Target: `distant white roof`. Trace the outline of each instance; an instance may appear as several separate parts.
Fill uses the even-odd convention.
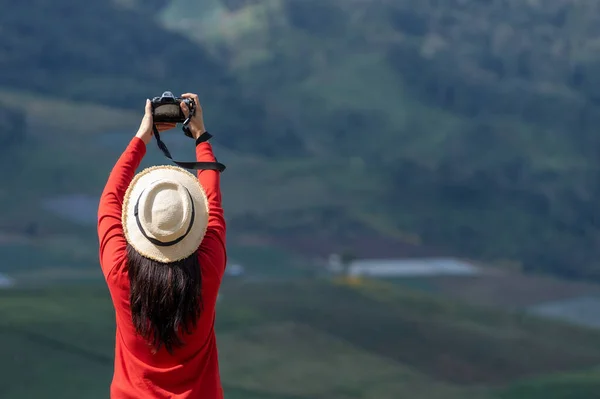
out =
[[[224,272],[228,275],[234,276],[238,276],[244,274],[245,269],[242,265],[238,264],[228,264]]]
[[[536,315],[556,319],[575,324],[596,328],[600,328],[600,298],[596,297],[577,297],[559,301],[553,301],[535,305],[529,308],[530,312]]]
[[[0,274],[0,288],[5,288],[12,287],[14,284],[14,280],[2,274]]]
[[[353,262],[349,268],[349,275],[358,275],[380,277],[401,277],[424,276],[447,275],[474,275],[480,272],[478,268],[471,264],[458,260],[450,258],[424,258],[422,259],[389,259],[357,260]]]

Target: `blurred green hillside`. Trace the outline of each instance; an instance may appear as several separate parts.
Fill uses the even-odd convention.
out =
[[[595,129],[599,120],[596,38],[598,2],[555,1],[551,2],[486,1],[347,1],[253,0],[196,2],[195,12],[187,14],[193,1],[171,0],[160,13],[162,24],[197,41],[238,76],[255,98],[263,98],[275,126],[287,127],[304,139],[306,152],[325,163],[337,158],[353,159],[381,179],[376,190],[365,190],[363,204],[347,205],[345,217],[360,221],[368,219],[376,230],[417,235],[418,241],[470,256],[519,259],[527,270],[543,268],[569,277],[596,276],[597,264],[598,213],[595,205],[598,192],[598,141]],[[356,187],[364,184],[362,179],[354,179]],[[351,203],[357,194],[347,192]]]
[[[221,370],[226,397],[237,399],[380,398],[455,399],[586,399],[594,397],[599,387],[598,371],[592,367],[600,361],[600,335],[595,332],[515,314],[510,314],[433,299],[407,290],[401,293],[380,283],[353,287],[312,281],[278,284],[254,282],[244,283],[229,281],[222,288],[217,326]],[[29,397],[41,398],[88,399],[106,397],[111,379],[114,338],[114,313],[105,287],[93,285],[77,287],[65,285],[48,289],[0,292],[0,353],[5,361],[0,363],[3,379],[0,394],[5,399]]]
[[[600,165],[596,127],[600,119],[600,79],[598,43],[600,0],[577,1],[455,0],[99,0],[94,2],[35,0],[28,2],[0,1],[0,272],[15,279],[20,289],[0,291],[0,398],[106,398],[112,372],[114,314],[97,265],[96,202],[110,169],[139,124],[144,100],[166,90],[199,92],[217,157],[229,167],[222,177],[230,259],[247,267],[249,279],[227,278],[220,296],[217,324],[221,367],[226,394],[229,399],[464,399],[590,399],[599,392],[600,333],[533,317],[524,308],[538,302],[597,293],[597,286],[570,285],[551,279],[524,278],[518,273],[491,273],[471,278],[414,279],[387,283],[368,281],[352,286],[315,279],[311,257],[341,250],[351,255],[388,257],[420,254],[449,254],[574,278],[600,280],[600,212],[596,205],[600,190]],[[179,130],[162,135],[177,159],[192,159],[192,144]],[[152,144],[142,166],[168,162]],[[508,308],[511,312],[459,303],[455,300]]]
[[[19,136],[0,148],[3,167],[14,171],[0,190],[0,200],[8,204],[0,220],[0,229],[27,233],[38,216],[34,209],[44,191],[97,195],[118,151],[99,151],[87,134],[97,137],[110,131],[134,132],[144,98],[160,94],[163,90],[200,92],[208,124],[222,150],[220,159],[229,163],[227,193],[232,235],[259,237],[262,241],[314,254],[352,248],[359,254],[403,255],[411,246],[491,261],[507,259],[520,262],[525,270],[542,270],[568,277],[599,278],[599,213],[595,204],[600,190],[596,127],[600,118],[596,39],[598,2],[557,1],[547,2],[481,1],[231,0],[100,1],[92,3],[39,0],[19,4],[1,0],[0,26],[12,34],[0,36],[0,85],[3,89],[0,138]],[[38,192],[31,187],[42,163],[46,174]],[[52,220],[44,231],[49,234],[61,229]],[[10,200],[9,185],[22,200]],[[371,243],[387,243],[375,252]]]

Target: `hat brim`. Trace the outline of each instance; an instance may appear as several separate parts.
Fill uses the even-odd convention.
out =
[[[125,194],[122,210],[122,224],[125,237],[127,241],[138,253],[147,258],[165,263],[171,263],[186,258],[197,251],[206,232],[208,217],[208,203],[206,195],[196,176],[182,168],[168,165],[149,167],[137,174],[130,184]],[[149,241],[139,229],[134,212],[136,202],[143,190],[151,183],[161,179],[175,180],[186,187],[190,194],[195,208],[193,227],[183,240],[171,246],[158,246]]]

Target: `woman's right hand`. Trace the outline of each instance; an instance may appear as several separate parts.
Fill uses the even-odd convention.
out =
[[[195,140],[207,131],[206,130],[203,119],[203,115],[202,108],[199,102],[198,95],[191,93],[182,94],[182,98],[187,98],[192,100],[195,104],[195,114],[191,119],[188,126],[192,135]],[[187,105],[183,102],[181,102],[180,106],[186,118],[189,116],[190,111]]]
[[[137,132],[135,136],[139,138],[147,145],[148,145],[153,135],[153,120],[152,109],[150,100],[146,100],[145,113],[143,117]],[[176,123],[156,123],[156,127],[159,133],[176,127]]]

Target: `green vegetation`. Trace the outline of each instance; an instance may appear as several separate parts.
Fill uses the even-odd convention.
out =
[[[419,245],[473,258],[516,261],[526,270],[541,270],[569,277],[599,277],[598,216],[595,198],[600,193],[596,130],[600,117],[594,34],[596,2],[554,2],[543,5],[513,1],[431,3],[411,0],[370,2],[331,0],[211,0],[103,1],[91,4],[37,0],[26,5],[1,4],[12,12],[0,14],[0,24],[12,34],[0,37],[2,107],[0,143],[10,136],[12,144],[2,146],[2,164],[17,166],[0,192],[3,207],[0,230],[26,231],[38,213],[33,211],[41,196],[78,192],[96,196],[119,150],[116,144],[98,150],[96,136],[135,130],[143,99],[165,91],[199,91],[221,160],[230,166],[224,182],[232,235],[253,234],[291,247],[302,241],[302,250],[319,246],[322,253],[354,247],[360,257],[371,245],[355,246],[369,237],[390,242],[385,253],[397,256],[399,247]],[[16,183],[21,201],[10,201],[4,187]],[[47,168],[45,180],[33,186],[42,165]],[[57,223],[41,223],[40,231],[51,233]],[[156,153],[148,162],[166,161]]]
[[[191,2],[172,0],[159,14],[164,25],[197,41],[225,65],[256,98],[262,98],[270,112],[268,123],[279,134],[296,131],[305,151],[327,168],[332,159],[358,157],[368,175],[378,174],[377,186],[358,193],[356,188],[371,181],[348,172],[338,174],[351,176],[355,188],[335,191],[346,201],[334,218],[360,226],[365,236],[375,231],[387,236],[416,235],[423,244],[442,247],[455,253],[489,259],[512,259],[521,262],[526,270],[544,270],[570,277],[596,277],[598,227],[595,200],[598,193],[597,125],[600,118],[598,103],[597,55],[593,47],[597,2],[556,2],[540,4],[508,1],[430,3],[406,0],[372,2],[276,0],[242,1],[204,1],[194,18],[181,16]],[[317,230],[321,225],[307,220],[304,231]],[[298,149],[297,144],[280,148],[281,153]],[[289,213],[281,218],[298,219],[300,215]],[[312,209],[306,213],[318,214],[320,210]]]
[[[0,257],[1,269],[27,288],[21,291],[0,291],[0,349],[3,398],[42,397],[105,398],[111,378],[114,331],[112,309],[98,269],[93,199],[97,199],[112,165],[138,126],[143,100],[169,90],[199,92],[218,158],[229,167],[222,179],[229,229],[230,259],[274,280],[230,281],[223,288],[218,325],[223,377],[229,399],[379,398],[588,399],[598,391],[599,333],[514,313],[505,313],[411,292],[409,287],[475,301],[486,291],[485,302],[516,307],[557,294],[557,286],[548,282],[534,294],[524,288],[532,281],[513,284],[511,277],[482,279],[478,290],[466,292],[459,283],[415,280],[392,285],[367,281],[354,287],[307,280],[309,263],[288,250],[314,255],[338,251],[348,256],[443,252],[576,278],[600,279],[600,215],[597,204],[600,188],[597,126],[600,119],[598,56],[595,31],[600,2],[492,0],[488,1],[344,0],[124,0],[89,2],[36,0],[25,3],[0,0],[0,27],[9,34],[0,35]],[[49,200],[75,196],[91,200],[91,207],[71,207],[72,219],[48,210]],[[163,136],[177,159],[193,158],[191,142],[178,131]],[[152,145],[142,166],[168,162]],[[39,285],[67,280],[84,284],[39,289]]]
[[[595,371],[580,371],[600,362],[600,334],[555,323],[451,303],[410,292],[398,295],[381,285],[350,287],[313,281],[281,284],[261,283],[242,283],[229,281],[224,285],[219,304],[218,330],[222,373],[227,395],[239,399],[267,398],[282,399],[335,398],[397,398],[406,395],[420,399],[455,398],[494,399],[583,398],[596,387]],[[43,290],[0,291],[0,353],[5,361],[0,366],[4,382],[0,391],[5,399],[27,397],[104,398],[111,378],[114,331],[114,316],[108,293],[104,285],[90,285],[85,287],[61,286]],[[567,388],[572,396],[560,396]]]
[[[509,388],[502,391],[499,395],[499,399],[518,399],[523,398],[538,399],[558,399],[581,398],[590,398],[596,396],[600,386],[598,370],[592,370],[588,372],[574,373],[569,373],[561,375],[555,375],[515,384]]]

